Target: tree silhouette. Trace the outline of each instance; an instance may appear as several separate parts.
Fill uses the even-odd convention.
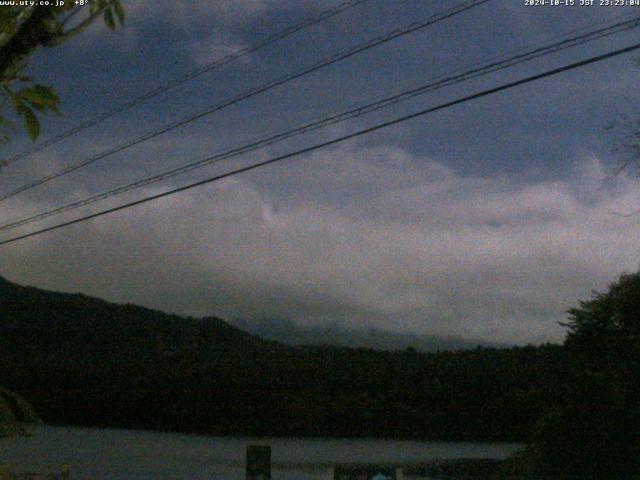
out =
[[[571,374],[564,382],[566,389],[562,406],[553,410],[539,423],[525,452],[514,458],[503,473],[503,478],[546,478],[569,479],[636,478],[640,471],[640,273],[621,275],[618,281],[610,285],[606,293],[593,292],[591,300],[579,302],[579,306],[568,311],[568,332],[565,342]]]

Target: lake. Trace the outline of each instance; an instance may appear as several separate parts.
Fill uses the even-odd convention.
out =
[[[244,480],[246,446],[251,444],[271,445],[273,467],[272,480],[315,479],[323,478],[328,466],[337,463],[397,463],[408,464],[425,462],[436,459],[473,458],[505,458],[521,445],[510,443],[432,442],[367,439],[300,439],[288,438],[266,439],[214,437],[142,431],[45,426],[37,429],[31,437],[12,440],[0,440],[0,465],[9,463],[21,469],[57,471],[59,464],[66,463],[70,464],[72,478],[80,480],[142,480],[201,479]]]

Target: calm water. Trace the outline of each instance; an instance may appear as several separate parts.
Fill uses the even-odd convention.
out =
[[[418,463],[432,459],[470,457],[479,458],[505,458],[520,445],[500,443],[423,442],[384,440],[278,439],[227,438],[122,430],[103,430],[80,428],[42,427],[31,437],[9,441],[0,439],[0,465],[8,463],[18,467],[55,471],[54,466],[64,463],[70,464],[73,479],[116,480],[216,479],[227,480],[244,479],[245,448],[250,444],[272,445],[273,479],[318,479],[323,477],[328,465],[336,463],[361,462]]]

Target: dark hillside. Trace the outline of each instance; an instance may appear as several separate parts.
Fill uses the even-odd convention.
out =
[[[171,355],[182,351],[201,352],[220,346],[231,347],[256,348],[274,346],[274,342],[264,341],[214,317],[199,319],[181,317],[129,304],[116,304],[79,294],[51,292],[31,287],[24,287],[11,283],[0,277],[0,332],[12,341],[15,349],[31,351],[35,355],[46,352],[50,356],[76,357],[84,355],[113,357],[124,354]]]
[[[185,318],[131,305],[120,305],[81,295],[45,291],[0,280],[0,384],[24,395],[48,422],[80,425],[140,428],[220,434],[331,436],[388,436],[412,438],[522,440],[542,411],[558,401],[558,386],[566,375],[565,352],[560,346],[527,347],[503,349],[481,348],[473,350],[424,354],[411,349],[395,352],[337,347],[288,347],[253,336],[217,318]]]

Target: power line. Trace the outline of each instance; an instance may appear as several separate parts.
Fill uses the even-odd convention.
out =
[[[634,18],[541,47],[531,48],[517,55],[502,54],[503,60],[490,63],[461,73],[443,77],[436,81],[376,101],[353,109],[329,116],[253,142],[153,175],[142,178],[128,184],[103,192],[33,215],[0,226],[0,231],[9,230],[45,219],[54,215],[73,210],[145,186],[183,174],[223,160],[235,157],[284,140],[299,135],[370,113],[435,90],[512,67],[519,64],[566,49],[638,27],[640,23],[640,16]]]
[[[221,67],[314,25],[318,24],[370,0],[348,0],[331,9],[326,10],[299,23],[290,26],[265,38],[254,45],[242,48],[217,60],[209,63],[197,69],[192,70],[183,75],[144,93],[127,102],[72,127],[68,130],[56,135],[6,159],[4,163],[8,165],[45,149],[61,141],[98,124],[116,115],[131,109],[154,97],[171,90],[190,80]],[[81,9],[77,7],[65,20],[66,22]]]
[[[441,110],[473,100],[552,76],[640,49],[640,43],[627,47],[596,56],[538,74],[492,88],[414,113],[410,114],[327,141],[267,160],[221,174],[161,193],[65,222],[5,240],[0,241],[0,245],[4,245],[76,224],[152,201],[246,172],[302,155],[333,145],[337,144]]]
[[[298,79],[327,66],[331,65],[398,38],[412,33],[486,3],[492,0],[473,0],[459,4],[455,7],[444,12],[433,15],[424,21],[412,23],[404,28],[394,30],[384,35],[373,39],[363,44],[355,46],[344,52],[338,53],[295,72],[284,76],[202,110],[196,113],[147,133],[140,137],[102,152],[77,163],[66,167],[59,171],[21,186],[5,194],[0,196],[0,202],[16,195],[76,171],[106,157],[127,149],[208,115],[294,80]]]

